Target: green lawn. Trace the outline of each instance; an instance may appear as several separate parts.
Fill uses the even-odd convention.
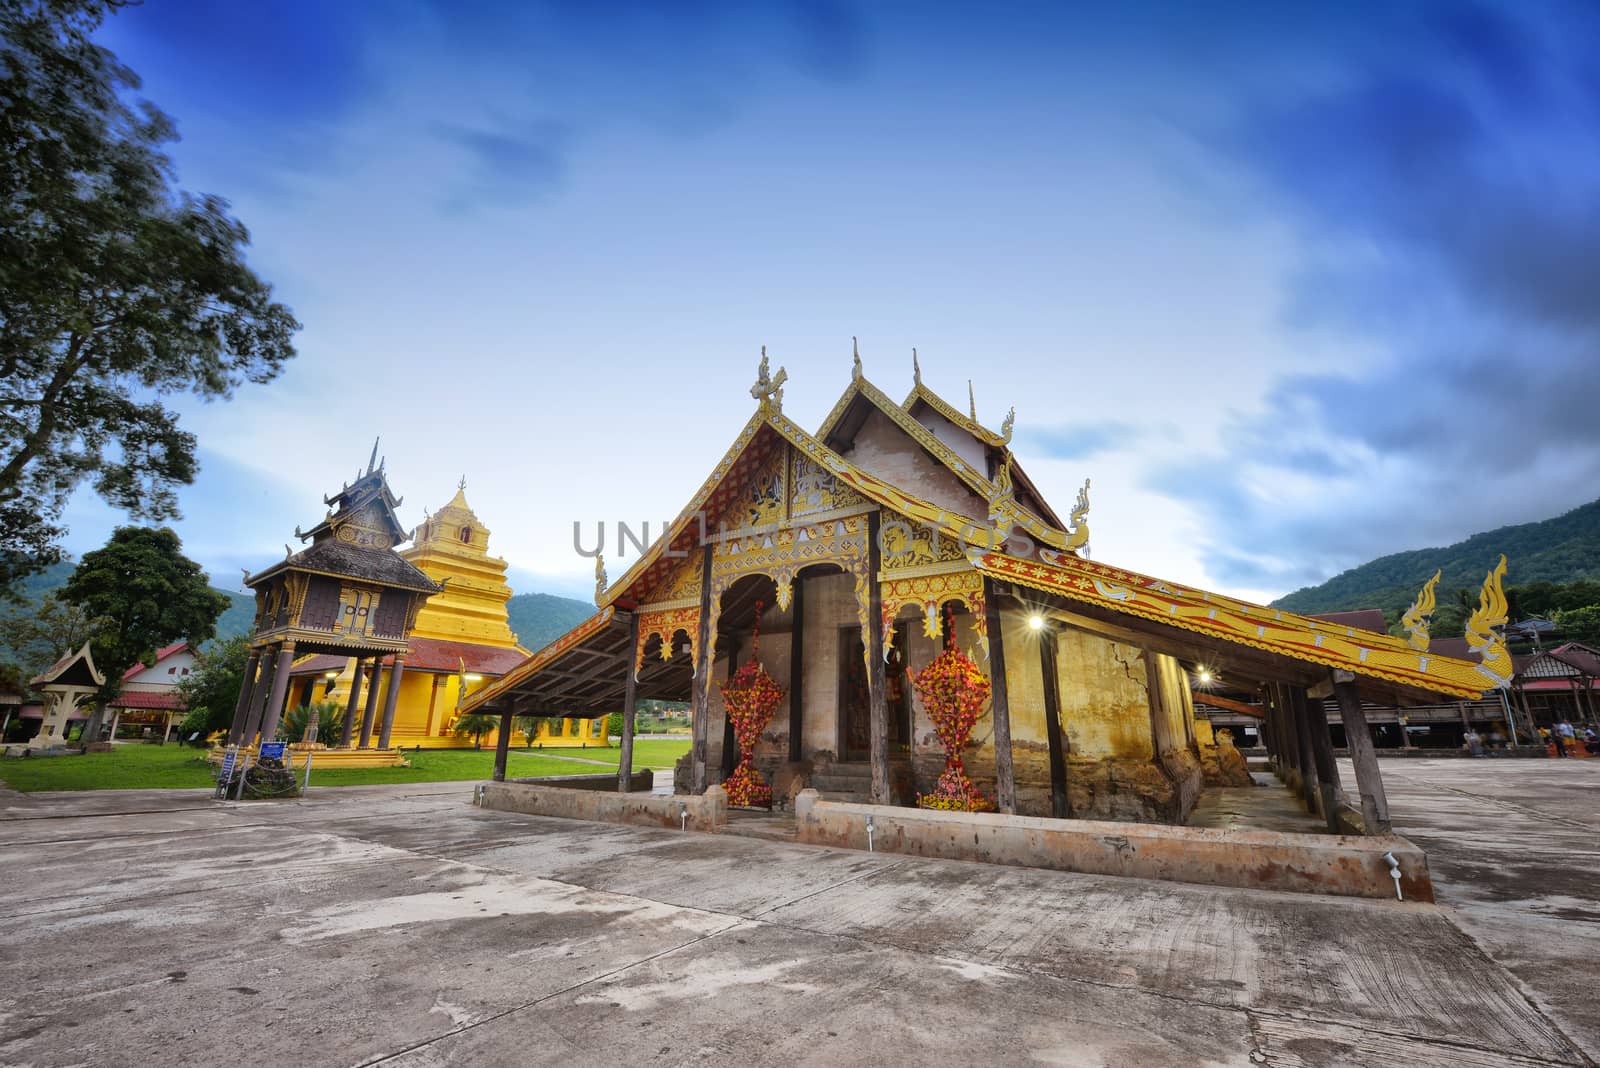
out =
[[[112,752],[54,757],[0,758],[0,779],[18,791],[78,790],[183,787],[204,787],[212,784],[212,771],[198,750],[172,745],[119,745]],[[481,780],[492,777],[494,754],[492,749],[476,750],[424,750],[409,756],[411,767],[318,770],[313,758],[311,786],[334,786]],[[617,748],[555,751],[513,748],[509,753],[507,775],[513,777],[601,773],[618,765],[619,755]],[[688,749],[689,739],[636,742],[634,768],[668,769]]]

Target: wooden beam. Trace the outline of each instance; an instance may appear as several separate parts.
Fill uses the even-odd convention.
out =
[[[1300,794],[1309,811],[1315,813],[1320,812],[1320,780],[1316,769],[1310,725],[1308,705],[1304,688],[1290,685],[1286,688],[1290,711],[1294,718],[1298,747],[1298,761],[1301,778]]]
[[[995,585],[987,574],[983,579],[986,627],[988,635],[988,657],[991,686],[991,710],[993,726],[993,743],[995,752],[997,807],[1001,813],[1014,814],[1016,807],[1015,777],[1009,715],[1009,705],[1003,628]]]
[[[789,762],[798,762],[802,759],[803,719],[804,644],[803,640],[804,620],[804,597],[805,579],[803,574],[796,576],[792,583],[791,606],[793,621],[790,638],[789,679],[789,713],[788,758]]]
[[[1051,781],[1051,810],[1054,818],[1066,818],[1070,815],[1067,788],[1067,771],[1059,712],[1059,683],[1057,667],[1055,629],[1048,625],[1038,632],[1040,638],[1039,645]]]
[[[1392,831],[1388,805],[1373,741],[1361,703],[1360,693],[1347,672],[1335,672],[1333,676],[1335,696],[1338,700],[1348,746],[1354,763],[1364,822],[1369,835],[1386,834]]]
[[[502,783],[505,779],[513,716],[510,712],[506,712],[501,715],[497,735],[493,775],[493,781]]]
[[[628,793],[630,788],[636,712],[637,682],[632,661],[624,665],[625,679],[622,714],[623,720],[620,744],[618,779],[618,793]],[[636,642],[639,624],[638,613],[629,613],[629,625],[630,643]]]
[[[1323,701],[1306,694],[1307,720],[1319,787],[1319,797],[1324,818],[1330,832],[1339,833],[1338,812],[1344,800]]]
[[[1235,712],[1261,720],[1265,718],[1266,712],[1262,707],[1238,701],[1209,694],[1204,694],[1193,699],[1195,704],[1208,706]]]
[[[885,655],[880,582],[881,558],[880,531],[881,511],[874,511],[868,514],[868,632],[865,638],[869,700],[870,754],[872,793],[875,804],[886,805],[891,803],[888,752],[888,714],[885,669]]]
[[[706,740],[710,678],[712,669],[711,645],[715,635],[710,633],[710,614],[712,547],[709,543],[703,547],[701,601],[696,649],[696,672],[693,680],[691,771],[691,789],[694,794],[703,794],[706,788]]]

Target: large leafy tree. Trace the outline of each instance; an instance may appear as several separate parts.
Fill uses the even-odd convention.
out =
[[[235,637],[202,650],[197,656],[195,669],[178,684],[178,691],[189,713],[180,728],[180,736],[185,738],[196,733],[204,738],[231,725],[234,711],[243,683],[249,655],[248,638]]]
[[[59,557],[60,513],[71,490],[88,479],[103,498],[137,518],[159,520],[177,515],[175,487],[192,482],[197,470],[194,440],[164,400],[185,391],[206,398],[228,397],[242,382],[267,382],[294,354],[291,337],[299,324],[243,259],[249,235],[218,196],[192,196],[175,189],[172,164],[163,147],[176,139],[173,121],[148,102],[128,103],[140,82],[134,73],[90,38],[121,0],[0,0],[0,592]]]
[[[105,547],[85,554],[62,591],[63,600],[84,608],[101,621],[90,641],[96,665],[107,678],[84,736],[93,739],[104,704],[119,692],[122,674],[137,662],[153,663],[156,650],[182,638],[198,644],[214,637],[216,620],[230,603],[226,595],[212,589],[200,565],[182,554],[180,538],[169,528],[118,527]]]
[[[65,601],[56,590],[42,595],[36,604],[17,606],[0,618],[0,642],[30,678],[39,674],[61,657],[80,648],[99,628],[100,622],[85,607]]]

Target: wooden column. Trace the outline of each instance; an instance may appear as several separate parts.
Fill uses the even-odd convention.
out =
[[[1359,691],[1353,681],[1353,675],[1347,672],[1334,672],[1334,691],[1338,701],[1350,751],[1355,768],[1363,818],[1368,834],[1387,834],[1393,830],[1375,748],[1361,703]]]
[[[1067,771],[1059,712],[1059,683],[1057,667],[1057,643],[1055,630],[1048,624],[1037,632],[1039,643],[1051,781],[1051,811],[1054,818],[1066,818],[1070,815],[1067,790]]]
[[[618,793],[626,793],[630,791],[637,699],[636,656],[639,628],[639,617],[636,611],[629,615],[627,655],[624,666],[626,672],[622,711],[623,721],[621,733],[618,778]],[[670,642],[673,635],[668,634],[665,641]]]
[[[988,651],[996,774],[997,807],[1001,813],[1014,814],[1016,810],[1016,794],[1013,755],[1009,717],[1009,707],[1002,625],[995,584],[986,574],[983,579],[986,625],[988,636]]]
[[[294,658],[295,642],[286,641],[281,644],[277,658],[269,700],[263,716],[260,733],[263,742],[270,742],[276,739],[277,733],[290,680],[289,676]]]
[[[789,710],[788,760],[792,763],[803,759],[803,688],[805,660],[803,634],[805,581],[803,576],[796,576],[792,585],[792,622],[790,647],[789,690],[788,698]]]
[[[1329,830],[1336,833],[1339,828],[1338,811],[1343,801],[1343,794],[1327,721],[1323,699],[1310,697],[1301,690],[1306,702],[1308,731],[1317,778],[1322,813]]]
[[[359,701],[364,675],[364,668],[361,658],[355,658],[351,687],[341,731],[340,746],[344,748],[350,748],[352,741],[355,722],[358,713]]]
[[[373,659],[367,697],[362,720],[359,748],[370,749],[377,712],[380,687],[382,679],[382,656]]]
[[[731,775],[738,762],[737,757],[737,740],[730,717],[725,706],[719,767],[720,781],[726,781]],[[742,647],[736,635],[730,637],[727,643],[727,663],[726,676],[731,679],[739,665],[737,658]]]
[[[501,782],[505,781],[510,737],[512,732],[513,712],[508,710],[501,714],[499,727],[497,733],[493,775],[493,781]],[[391,680],[391,693],[394,684]]]
[[[1286,686],[1289,704],[1295,722],[1297,739],[1297,753],[1301,777],[1300,796],[1311,813],[1321,813],[1320,777],[1316,768],[1309,716],[1308,701],[1304,686]]]
[[[881,558],[880,533],[881,513],[875,511],[868,515],[868,632],[866,644],[867,676],[869,693],[870,759],[873,803],[884,805],[891,804],[889,770],[888,714],[884,658],[885,654],[880,580]]]
[[[404,655],[397,655],[391,668],[387,692],[384,704],[384,711],[378,748],[385,750],[389,749],[398,696],[404,673]]]
[[[231,746],[239,744],[247,721],[256,682],[261,657],[260,650],[253,649],[249,654],[226,743]]]
[[[712,546],[708,543],[703,548],[701,607],[697,631],[695,675],[693,685],[691,769],[691,791],[696,795],[704,793],[707,785],[707,757],[708,703],[714,652],[711,647],[716,635],[711,632],[710,619],[712,588]]]
[[[262,650],[261,670],[252,695],[250,709],[240,743],[246,746],[254,745],[261,726],[266,706],[270,699],[270,693],[275,683],[278,659],[273,646],[268,646]]]

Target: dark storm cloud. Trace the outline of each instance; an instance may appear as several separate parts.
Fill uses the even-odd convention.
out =
[[[1254,175],[1266,204],[1285,210],[1301,237],[1301,266],[1285,298],[1285,323],[1293,330],[1338,336],[1379,355],[1364,365],[1287,378],[1269,395],[1265,413],[1235,422],[1201,492],[1188,468],[1158,473],[1155,482],[1243,532],[1237,545],[1212,544],[1207,562],[1223,579],[1270,588],[1319,580],[1370,555],[1458,538],[1508,520],[1554,515],[1600,492],[1600,258],[1600,99],[1585,41],[1594,41],[1600,20],[1583,8],[1528,7],[1520,23],[1503,11],[1449,4],[1420,26],[1403,65],[1376,62],[1335,91],[1251,107],[1219,147]],[[1325,511],[1286,510],[1258,492],[1273,476],[1337,479],[1359,473],[1338,451],[1283,446],[1308,428],[1370,459],[1367,485],[1331,487]],[[1242,479],[1247,469],[1257,493],[1217,492],[1218,477]]]

